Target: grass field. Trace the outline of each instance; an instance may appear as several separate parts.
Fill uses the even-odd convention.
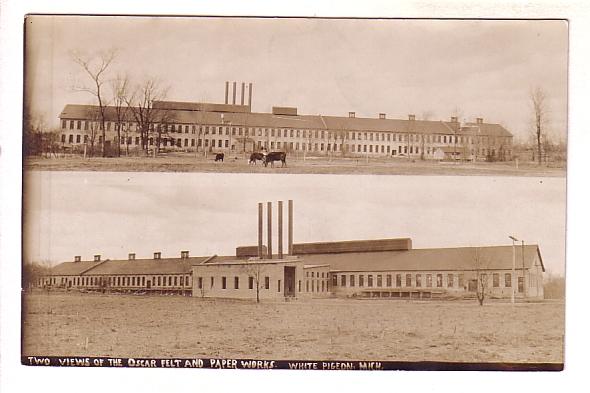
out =
[[[227,156],[224,162],[215,162],[212,156],[207,157],[176,153],[163,155],[154,158],[150,157],[93,158],[87,159],[77,156],[54,158],[31,157],[26,159],[24,165],[27,170],[84,171],[124,171],[171,172],[208,172],[231,173],[283,173],[306,174],[367,174],[390,175],[483,175],[510,176],[565,176],[564,164],[557,165],[551,164],[539,167],[536,163],[521,163],[517,169],[515,162],[502,162],[492,163],[482,162],[470,163],[464,162],[460,163],[412,160],[397,158],[371,158],[367,161],[363,158],[345,158],[309,157],[305,160],[294,155],[287,157],[287,167],[282,168],[278,165],[266,168],[258,161],[258,165],[249,165],[245,155]]]
[[[174,296],[148,296],[48,293],[25,294],[23,301],[23,355],[138,357],[201,357],[320,360],[443,361],[476,362],[563,362],[564,302],[532,303],[488,303],[481,307],[474,301],[436,302],[412,302],[396,300],[355,300],[333,299],[258,304],[249,302],[213,300]]]

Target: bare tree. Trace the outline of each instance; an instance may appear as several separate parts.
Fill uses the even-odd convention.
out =
[[[105,128],[106,118],[106,113],[108,102],[103,87],[106,80],[105,73],[116,57],[116,50],[111,49],[105,52],[101,52],[96,56],[89,56],[76,52],[72,52],[72,58],[75,63],[79,65],[90,78],[92,82],[90,86],[84,85],[74,86],[74,90],[86,92],[96,97],[98,103],[98,107],[100,115],[100,128],[102,132],[102,140],[101,142],[102,156],[106,156],[105,144],[106,138]]]
[[[160,109],[154,108],[154,101],[162,100],[166,97],[168,89],[162,88],[156,79],[151,78],[136,86],[131,95],[125,98],[126,103],[134,118],[139,128],[142,149],[147,152],[148,142],[148,137],[151,130],[153,130],[155,123],[164,121],[166,116],[167,111]]]
[[[475,248],[474,253],[473,259],[475,267],[476,276],[477,284],[476,291],[478,303],[482,307],[488,290],[488,280],[489,276],[486,270],[486,259],[482,256],[480,248]]]
[[[95,108],[89,108],[86,112],[86,117],[89,121],[88,134],[87,132],[88,137],[88,141],[85,141],[86,146],[90,142],[90,150],[89,155],[91,158],[94,154],[94,149],[96,138],[99,132],[100,128],[100,112]]]
[[[47,276],[51,271],[51,263],[45,259],[41,261],[27,262],[23,263],[22,270],[22,290],[29,290],[33,287],[39,285],[39,280]]]
[[[534,119],[534,132],[536,140],[537,146],[537,154],[539,166],[542,161],[542,144],[543,128],[546,121],[547,110],[546,103],[546,97],[544,92],[542,88],[536,87],[532,92],[531,90],[530,97],[533,111]]]
[[[254,288],[256,292],[256,302],[259,303],[260,301],[260,290],[263,284],[264,277],[263,275],[265,271],[263,264],[255,262],[251,262],[245,265],[245,269],[250,279],[252,279],[254,284]]]
[[[112,100],[115,112],[116,119],[115,120],[115,129],[117,133],[117,155],[121,157],[121,133],[123,124],[124,124],[128,114],[129,108],[126,104],[126,98],[128,90],[129,78],[125,75],[118,75],[112,82],[111,89],[112,87],[113,100]],[[128,146],[127,148],[127,155],[128,153]]]

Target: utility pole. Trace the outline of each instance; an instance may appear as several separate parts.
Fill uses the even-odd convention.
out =
[[[515,252],[516,248],[515,247],[515,242],[519,240],[513,236],[510,235],[509,237],[512,241],[513,255],[512,268],[511,287],[512,291],[511,296],[511,303],[514,304],[515,302],[515,272],[516,256]]]
[[[526,278],[525,269],[525,263],[524,250],[525,252],[524,245],[524,240],[522,240],[521,243],[522,262],[523,282],[523,295],[526,300],[527,294]]]

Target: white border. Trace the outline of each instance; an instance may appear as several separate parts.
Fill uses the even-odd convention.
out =
[[[184,1],[171,0],[149,4],[118,0],[86,1],[20,1],[0,0],[0,78],[1,216],[0,246],[2,315],[0,321],[2,391],[74,391],[97,392],[126,390],[157,391],[224,391],[230,389],[265,391],[291,391],[341,389],[358,391],[381,387],[390,390],[408,389],[436,391],[468,391],[489,392],[501,390],[531,390],[553,392],[581,381],[586,369],[586,352],[588,348],[587,297],[584,279],[588,276],[588,261],[583,248],[587,241],[588,205],[589,200],[586,151],[590,145],[587,123],[589,80],[588,76],[589,8],[583,1],[557,2],[553,0],[538,1],[534,4],[528,1],[417,1],[389,2],[385,1],[341,2],[301,0],[288,5],[261,1],[211,1],[189,5]],[[199,370],[142,370],[33,368],[20,366],[20,232],[21,160],[22,66],[22,35],[23,17],[27,12],[62,13],[246,15],[390,17],[470,17],[503,18],[566,18],[570,20],[570,113],[568,197],[566,360],[566,371],[559,373],[482,373],[404,372],[366,373],[316,372],[308,373],[277,371],[270,372]]]

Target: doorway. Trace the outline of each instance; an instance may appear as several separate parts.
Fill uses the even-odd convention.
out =
[[[284,296],[287,297],[295,297],[295,267],[293,266],[285,266],[284,269]]]
[[[477,284],[477,279],[470,279],[468,283],[468,291],[472,292],[476,292],[477,290],[478,285]]]

